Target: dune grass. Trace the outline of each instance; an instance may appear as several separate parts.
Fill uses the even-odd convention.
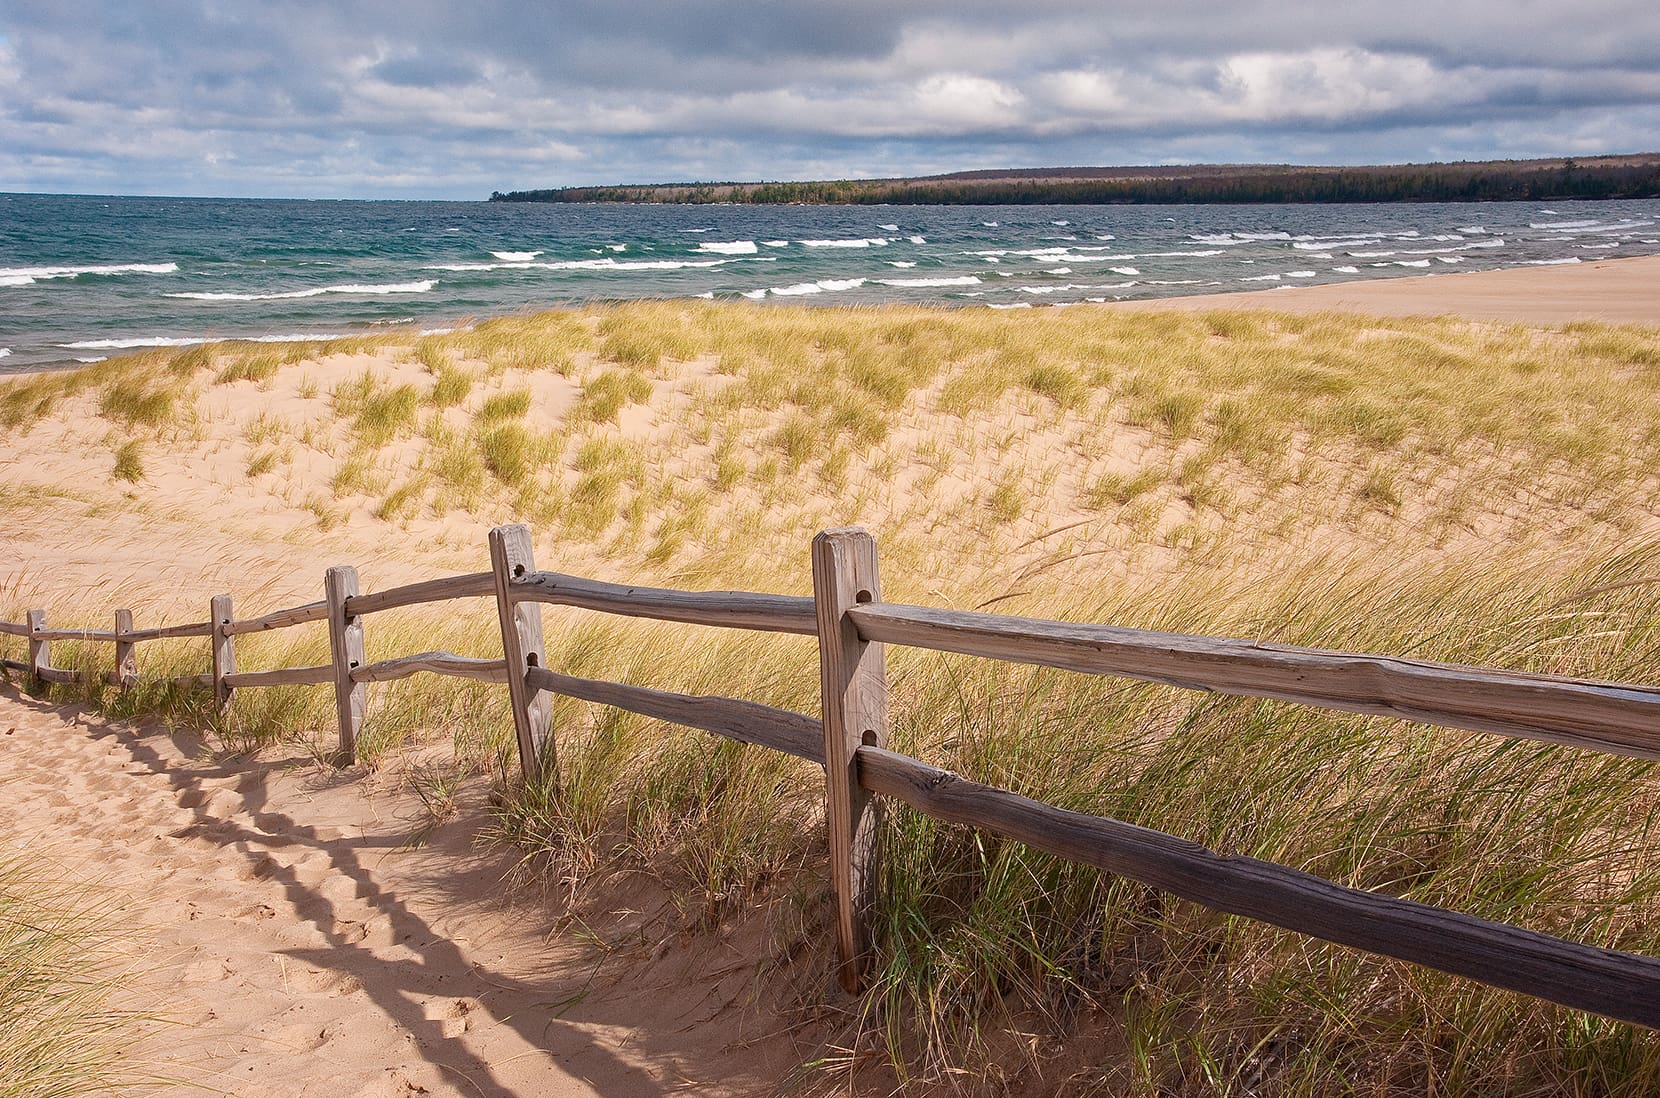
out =
[[[808,540],[815,529],[860,520],[878,535],[889,599],[1653,683],[1660,650],[1660,351],[1655,331],[1585,324],[1552,328],[1249,313],[810,311],[671,302],[495,321],[451,336],[360,341],[312,355],[407,354],[407,370],[343,359],[333,390],[309,380],[314,416],[267,416],[237,429],[250,481],[281,453],[321,455],[331,483],[309,485],[319,524],[362,512],[409,531],[452,514],[531,521],[545,565],[637,582],[806,593]],[[884,817],[876,974],[823,1065],[837,1085],[1076,1094],[1645,1094],[1660,1086],[1660,1041],[1651,1033],[1237,920],[896,807]],[[1648,763],[1375,719],[894,649],[888,659],[896,747],[972,778],[1370,888],[1615,948],[1660,954],[1660,849],[1651,825],[1660,785]],[[642,869],[670,882],[688,918],[713,924],[760,905],[772,914],[778,957],[805,955],[825,974],[820,778],[810,765],[565,699],[555,705],[563,791],[520,790],[505,801],[496,830],[525,849],[526,865],[579,894],[600,869]],[[811,642],[547,612],[549,665],[577,674],[816,711],[817,663]],[[457,768],[427,783],[435,805],[465,776],[510,775],[511,727],[500,688],[423,678],[374,688],[362,743],[372,763],[419,733],[455,742]],[[333,714],[327,689],[242,691],[222,718],[189,693],[97,691],[98,704],[210,723],[237,746],[299,736],[325,753]],[[185,419],[232,352],[145,357],[126,379],[140,414],[111,416],[162,464],[171,436],[143,409],[164,378],[182,387],[168,414]],[[494,615],[483,605],[443,619],[414,612],[367,619],[370,659],[437,647],[492,656]],[[0,412],[26,427],[76,399],[115,403],[110,374],[0,388]],[[326,641],[311,633],[238,638],[243,668],[325,662]],[[141,648],[148,669],[200,672],[206,654],[186,642]],[[307,443],[306,430],[350,434],[336,454]],[[67,644],[60,661],[109,659]]]
[[[15,854],[18,844],[7,842],[0,856],[0,1095],[4,1098],[45,1098],[93,1093],[115,1093],[137,1081],[132,1072],[124,1070],[119,1058],[122,1042],[131,1038],[134,1015],[111,1007],[109,998],[122,979],[121,961],[106,948],[113,915],[108,903],[53,878],[40,860]]]

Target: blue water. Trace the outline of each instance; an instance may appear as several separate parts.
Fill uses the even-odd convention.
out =
[[[1660,253],[1660,202],[1202,206],[947,207],[663,206],[181,199],[0,195],[0,371],[95,360],[124,349],[237,337],[279,341],[383,331],[449,329],[473,319],[547,307],[636,298],[709,297],[838,306],[900,301],[967,307],[1036,307],[1466,271]]]

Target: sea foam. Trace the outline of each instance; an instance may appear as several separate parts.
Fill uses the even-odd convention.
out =
[[[701,252],[729,255],[749,255],[756,254],[758,250],[756,243],[752,239],[726,242],[700,242],[697,250]]]
[[[168,293],[165,297],[213,302],[240,302],[302,299],[331,294],[376,296],[430,292],[437,284],[437,280],[423,280],[415,282],[376,285],[346,284],[310,288],[303,290],[261,294],[251,294],[228,292],[186,292]]]
[[[15,287],[26,286],[42,280],[72,279],[83,275],[108,276],[131,274],[169,274],[178,272],[178,264],[174,262],[76,266],[55,266],[0,268],[0,287]]]

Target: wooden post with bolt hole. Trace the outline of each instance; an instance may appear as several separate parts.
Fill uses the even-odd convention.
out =
[[[228,593],[212,597],[210,614],[211,626],[213,688],[216,708],[222,713],[227,707],[233,690],[226,682],[226,676],[235,674],[236,668],[233,636],[226,631],[232,620],[232,598]]]
[[[133,618],[131,610],[118,608],[115,612],[114,632],[115,636],[115,658],[114,681],[123,690],[130,689],[137,680],[136,645],[123,638],[133,630]]]
[[[29,632],[28,647],[28,657],[29,673],[33,686],[37,689],[44,684],[45,678],[43,672],[50,668],[50,641],[37,635],[46,628],[46,613],[44,609],[27,610],[26,623]]]
[[[353,680],[352,673],[366,660],[362,621],[347,612],[347,600],[358,594],[359,584],[356,569],[347,565],[328,568],[325,574],[325,600],[328,606],[328,620],[339,729],[339,757],[343,764],[355,763],[358,736],[365,708],[366,686]]]
[[[869,918],[875,881],[875,834],[879,808],[858,780],[856,752],[862,745],[887,746],[887,694],[883,644],[863,641],[845,613],[850,606],[881,602],[876,547],[871,534],[856,527],[822,531],[812,544],[812,571],[820,655],[822,711],[825,750],[829,863],[836,908],[835,923],[840,983],[850,994],[859,991],[870,947]]]
[[[556,745],[552,732],[552,698],[547,692],[526,682],[528,669],[545,666],[545,646],[540,605],[533,602],[515,602],[510,588],[513,581],[535,571],[532,541],[528,525],[515,524],[493,528],[488,537],[502,642],[522,776],[526,782],[542,780],[557,791],[559,778]]]

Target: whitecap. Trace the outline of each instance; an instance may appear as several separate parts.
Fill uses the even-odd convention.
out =
[[[1338,266],[1332,268],[1333,272],[1347,274],[1359,274],[1358,268],[1354,266]]]
[[[1565,258],[1525,261],[1521,265],[1554,265],[1577,264],[1583,261],[1578,257],[1569,257]]]
[[[620,244],[615,244],[607,245],[608,250],[615,253],[621,253],[627,250],[629,244],[624,243]]]
[[[891,231],[889,232],[897,231],[899,227],[897,224],[881,224],[876,227],[885,231]]]
[[[80,341],[58,345],[66,349],[103,350],[129,349],[147,347],[175,347],[192,345],[208,342],[204,337],[161,337],[137,337],[122,339],[109,339]]]
[[[1464,262],[1464,257],[1458,256],[1437,256],[1437,261],[1444,264],[1456,264]]]
[[[1308,278],[1313,278],[1317,276],[1317,272],[1310,270],[1302,270],[1298,271],[1291,271],[1286,273],[1286,277],[1299,279]]]
[[[127,274],[174,274],[179,270],[177,262],[73,266],[52,266],[9,268],[0,268],[0,286],[16,286],[27,285],[36,280],[73,278],[83,275],[109,276]]]
[[[13,352],[10,348],[0,347],[0,358],[8,357],[12,355]]]
[[[842,240],[828,239],[799,241],[803,246],[815,248],[864,248],[876,246],[886,246],[889,242],[889,238],[860,238]]]
[[[1529,228],[1558,231],[1591,227],[1603,224],[1596,219],[1529,223]]]
[[[686,228],[677,230],[684,233],[703,233],[713,231],[711,227],[706,227],[702,228]]]
[[[1430,260],[1425,259],[1419,260],[1398,260],[1393,262],[1393,265],[1398,266],[1412,268],[1425,268],[1430,266]]]
[[[1068,267],[1061,267],[1045,269],[1044,273],[1058,275],[1063,275],[1072,273],[1072,269]]]
[[[1259,276],[1248,276],[1240,278],[1240,281],[1250,282],[1267,281],[1281,281],[1282,276],[1279,273]]]
[[[987,308],[1002,310],[1013,309],[1023,309],[1032,308],[1032,304],[1028,302],[1004,303],[988,303]]]
[[[1112,234],[1099,234],[1094,237],[1095,240],[1108,241],[1114,240],[1117,238]]]
[[[870,280],[878,284],[893,287],[937,287],[979,285],[983,280],[973,275],[951,277],[947,276],[914,278],[878,279]]]
[[[437,283],[436,279],[415,282],[377,285],[345,284],[310,288],[303,290],[262,294],[251,294],[227,292],[180,292],[163,295],[171,298],[218,302],[242,302],[268,300],[285,300],[309,298],[327,294],[366,295],[370,296],[429,292]]]
[[[1297,241],[1292,245],[1294,249],[1310,251],[1322,251],[1334,248],[1359,247],[1380,243],[1381,238],[1374,236],[1372,237],[1352,237],[1325,239],[1310,239]]]
[[[889,265],[898,268],[913,268],[917,265],[917,261],[905,261],[887,261]]]
[[[771,248],[782,248],[789,246],[789,241],[785,240],[770,240],[761,242],[763,246]]]
[[[799,283],[783,287],[773,287],[758,293],[752,292],[754,297],[764,296],[769,293],[775,296],[801,296],[829,292],[843,291],[857,288],[865,284],[867,280],[863,278],[827,279],[814,282]],[[751,296],[750,292],[744,296]]]
[[[993,221],[982,221],[981,224],[985,227],[998,227],[1000,222]]]
[[[1127,276],[1132,276],[1139,275],[1140,271],[1136,268],[1132,267],[1113,267],[1108,269],[1114,273]]]
[[[543,253],[540,251],[524,251],[520,252],[510,251],[493,251],[489,254],[498,259],[507,262],[530,262]]]
[[[1609,243],[1589,245],[1583,244],[1576,245],[1576,247],[1585,250],[1599,250],[1616,249],[1621,245],[1617,242],[1609,242]]]
[[[693,296],[698,299],[712,300],[714,297],[713,291],[707,291]]]
[[[756,290],[743,291],[741,296],[754,300],[758,300],[767,296],[768,290],[764,288]]]
[[[758,250],[756,243],[752,239],[726,242],[703,242],[698,244],[697,250],[701,252],[730,255],[754,255]]]
[[[927,242],[925,237],[920,235],[913,235],[908,238],[908,242],[914,245],[921,245]]]

